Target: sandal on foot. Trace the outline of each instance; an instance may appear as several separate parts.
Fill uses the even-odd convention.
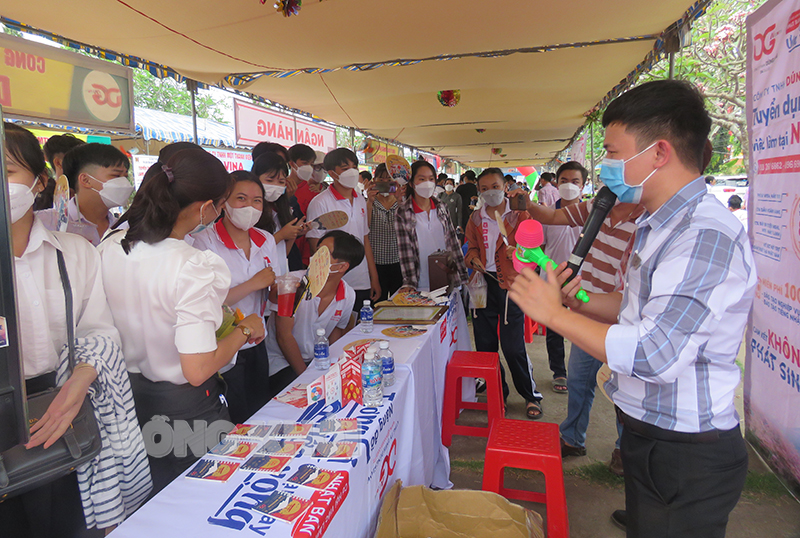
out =
[[[540,419],[543,415],[543,411],[542,406],[540,402],[527,402],[526,407],[526,414],[528,418],[532,420],[536,420]]]
[[[553,379],[552,390],[557,393],[565,394],[568,392],[567,383],[567,379],[564,377],[558,377]]]

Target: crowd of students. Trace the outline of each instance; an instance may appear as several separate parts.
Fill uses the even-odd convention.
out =
[[[134,196],[129,177],[130,163],[126,155],[111,145],[84,143],[69,135],[51,137],[42,150],[35,136],[18,125],[6,124],[5,142],[25,378],[29,393],[60,386],[61,394],[36,427],[28,447],[56,442],[74,417],[91,386],[114,381],[104,372],[121,355],[127,371],[126,382],[111,388],[120,400],[135,402],[135,412],[118,427],[133,430],[127,450],[142,446],[139,428],[155,417],[187,421],[246,420],[302,373],[313,358],[313,338],[320,328],[333,343],[352,327],[362,303],[381,300],[402,289],[430,290],[428,256],[442,249],[453,254],[452,284],[465,286],[472,271],[486,276],[487,306],[474,311],[473,326],[477,351],[503,352],[516,391],[525,399],[527,417],[538,420],[545,413],[524,342],[525,314],[508,294],[518,274],[513,264],[516,230],[529,217],[544,223],[544,252],[559,264],[566,260],[591,209],[591,202],[581,201],[589,172],[577,162],[569,162],[537,182],[538,203],[497,167],[463,174],[459,185],[423,159],[412,164],[409,182],[392,179],[384,164],[360,174],[357,155],[343,147],[322,154],[301,143],[288,149],[266,142],[254,147],[252,171],[228,173],[220,161],[194,143],[177,143],[164,147]],[[72,476],[0,504],[0,525],[16,536],[78,536],[92,520],[74,516],[88,510],[90,495]],[[573,344],[567,371],[563,337],[549,329],[546,342],[555,393],[569,393],[568,417],[561,425],[563,455],[582,455],[599,362]],[[640,204],[620,203],[610,213],[584,265],[581,284],[589,292],[608,293],[617,290],[637,218],[645,211]],[[96,527],[110,528],[190,466],[197,457],[171,455],[126,460],[122,510]],[[331,251],[331,272],[320,294],[311,301],[301,301],[293,317],[278,316],[276,278],[303,270],[320,245]],[[80,355],[72,375],[56,379],[66,359],[66,319],[56,257],[63,252],[75,300],[75,337],[102,343],[103,352]],[[65,174],[72,195],[67,205],[65,232],[58,209],[52,207],[55,178]],[[233,332],[219,339],[215,334],[223,319],[223,304],[240,310],[245,316]],[[347,223],[334,231],[308,225],[333,210],[347,213]],[[622,473],[618,449],[611,459],[615,471]],[[511,209],[514,197],[527,199],[520,209]],[[504,398],[510,394],[503,370]],[[128,207],[119,218],[111,210]]]

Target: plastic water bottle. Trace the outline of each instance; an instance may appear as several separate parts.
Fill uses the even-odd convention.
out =
[[[382,364],[382,387],[389,387],[393,385],[395,381],[395,376],[394,374],[395,368],[393,352],[389,348],[389,341],[380,341],[380,349],[377,355]]]
[[[329,370],[331,362],[329,348],[329,343],[324,329],[317,329],[316,333],[316,337],[314,345],[314,356],[316,369],[321,370]]]
[[[374,312],[371,306],[369,300],[364,300],[362,308],[360,312],[360,325],[362,333],[371,333],[373,329],[373,316]]]
[[[363,397],[363,405],[366,407],[377,407],[381,406],[383,402],[382,379],[382,365],[380,361],[376,356],[374,352],[366,352],[362,367]]]

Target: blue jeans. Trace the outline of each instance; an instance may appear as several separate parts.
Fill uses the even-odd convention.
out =
[[[568,389],[568,416],[560,425],[561,437],[566,444],[577,447],[585,447],[586,433],[588,426],[597,383],[596,377],[602,363],[574,344],[572,344],[568,365],[567,385]],[[617,437],[615,445],[619,449],[622,426],[617,422]]]

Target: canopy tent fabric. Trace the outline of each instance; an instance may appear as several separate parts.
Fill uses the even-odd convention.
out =
[[[134,112],[135,127],[137,132],[141,134],[144,139],[154,139],[172,143],[181,141],[194,142],[192,117],[171,113],[135,107]],[[205,146],[226,147],[236,148],[234,127],[211,119],[197,118],[198,144]]]
[[[522,0],[489,3],[476,0],[381,0],[329,0],[304,3],[298,15],[286,18],[259,0],[168,2],[153,0],[84,0],[78,9],[69,3],[43,0],[36,2],[15,2],[0,8],[0,16],[74,41],[117,53],[124,64],[147,60],[151,72],[174,73],[205,83],[234,87],[334,122],[429,151],[475,166],[513,166],[547,162],[567,146],[591,110],[624,87],[663,53],[664,30],[687,23],[700,14],[709,1],[665,0],[655,3],[632,0],[606,0],[600,4],[583,0]],[[437,91],[458,89],[461,93],[461,103],[451,108],[438,104]]]

